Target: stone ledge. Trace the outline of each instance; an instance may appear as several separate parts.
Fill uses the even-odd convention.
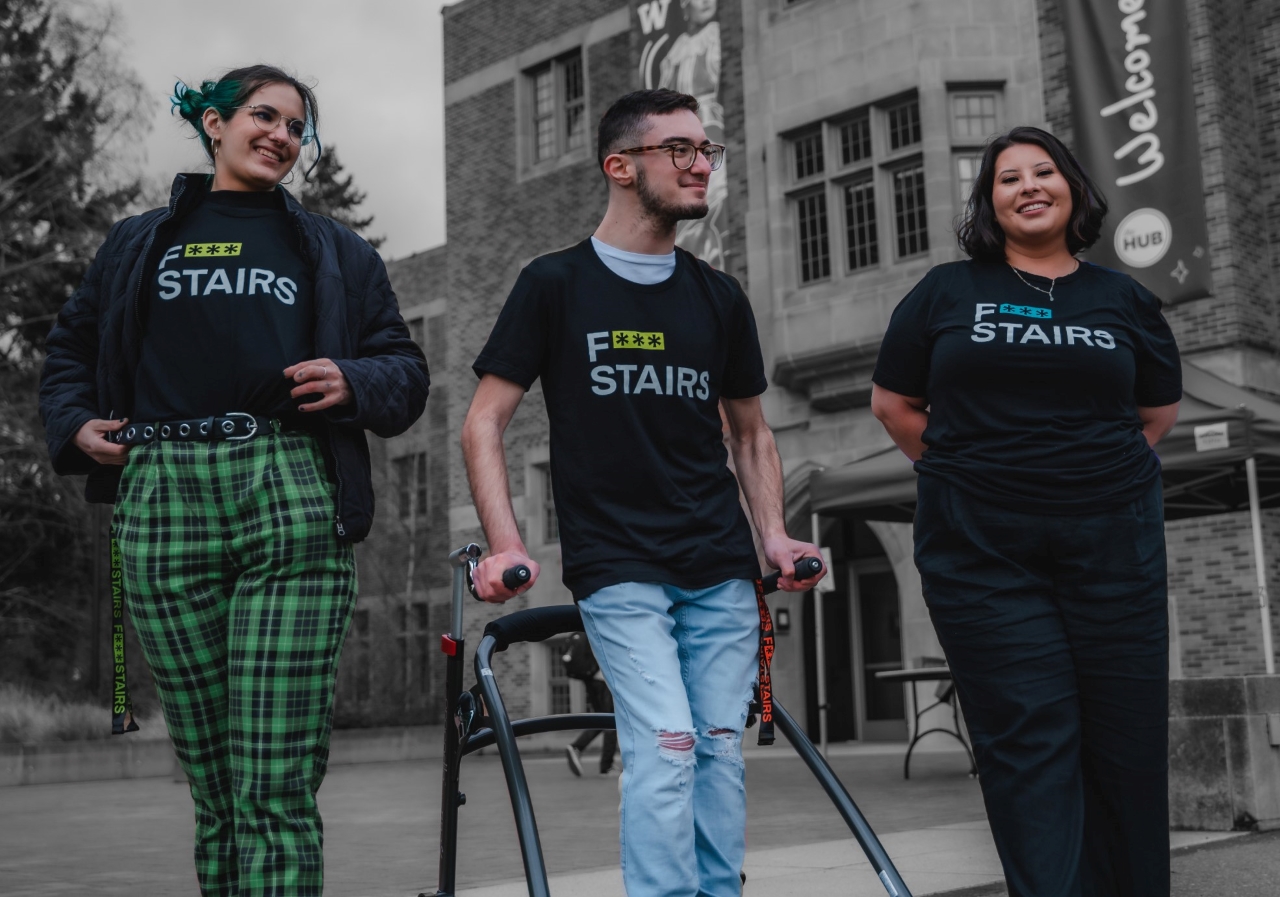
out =
[[[1280,824],[1280,736],[1273,721],[1280,712],[1280,676],[1241,676],[1170,681],[1169,710],[1170,767],[1169,772],[1170,821],[1173,828],[1218,831],[1249,829],[1270,830]]]

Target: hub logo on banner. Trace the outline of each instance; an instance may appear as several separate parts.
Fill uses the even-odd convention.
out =
[[[641,52],[638,83],[644,88],[667,88],[695,96],[700,106],[699,115],[708,139],[714,143],[724,144],[723,109],[720,100],[721,47],[717,0],[634,0],[633,27],[639,30]],[[724,242],[728,225],[725,204],[727,193],[727,170],[731,161],[727,160],[711,177],[707,197],[709,210],[705,219],[680,221],[677,231],[677,243],[714,267],[724,268]]]
[[[1066,26],[1077,156],[1108,199],[1110,210],[1101,239],[1087,254],[1093,262],[1126,271],[1167,302],[1178,302],[1207,296],[1211,289],[1207,228],[1192,90],[1186,14],[1182,0],[1072,0],[1061,5]]]

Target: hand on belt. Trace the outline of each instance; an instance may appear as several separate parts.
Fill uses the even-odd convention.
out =
[[[157,441],[244,441],[252,438],[261,430],[269,427],[270,419],[239,412],[231,412],[224,415],[199,419],[150,423],[132,423],[110,435],[111,441],[125,445],[139,445]]]

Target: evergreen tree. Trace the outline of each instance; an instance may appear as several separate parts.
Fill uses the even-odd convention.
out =
[[[92,606],[96,515],[78,494],[80,484],[52,474],[36,409],[36,390],[45,337],[57,312],[77,286],[112,222],[124,214],[141,193],[138,182],[112,184],[108,177],[111,141],[137,127],[135,113],[141,93],[134,76],[121,72],[112,48],[113,22],[109,13],[91,21],[79,6],[75,16],[57,0],[0,0],[0,546],[0,679],[24,680],[54,687],[94,678],[85,665],[88,615]]]
[[[311,212],[328,216],[363,236],[376,248],[385,241],[385,237],[370,237],[365,232],[374,219],[373,215],[361,216],[357,208],[366,199],[366,194],[355,187],[353,174],[347,173],[340,161],[335,147],[328,147],[298,191],[298,199]]]

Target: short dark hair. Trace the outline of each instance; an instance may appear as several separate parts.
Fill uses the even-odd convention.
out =
[[[597,157],[599,166],[603,169],[603,162],[607,156],[637,143],[640,138],[649,128],[648,117],[656,115],[663,115],[685,110],[697,113],[699,105],[695,97],[664,88],[633,91],[621,97],[612,104],[600,120],[597,136]]]
[[[1072,202],[1072,213],[1067,227],[1066,238],[1068,249],[1073,255],[1090,247],[1098,240],[1108,207],[1105,197],[1064,144],[1057,138],[1043,129],[1029,126],[1019,126],[992,140],[985,148],[978,172],[957,230],[957,237],[961,249],[975,260],[1004,262],[1005,258],[1005,235],[997,220],[992,200],[996,162],[1001,152],[1016,144],[1034,144],[1044,149],[1069,185]]]
[[[315,145],[315,158],[304,174],[305,179],[318,162],[322,151],[317,131],[318,111],[314,92],[310,87],[278,67],[264,64],[258,64],[231,70],[215,80],[205,80],[197,90],[179,81],[170,100],[173,110],[195,129],[209,159],[213,160],[212,142],[204,128],[202,118],[206,109],[214,108],[224,120],[230,119],[252,94],[264,86],[279,83],[293,87],[302,99],[308,130]]]

